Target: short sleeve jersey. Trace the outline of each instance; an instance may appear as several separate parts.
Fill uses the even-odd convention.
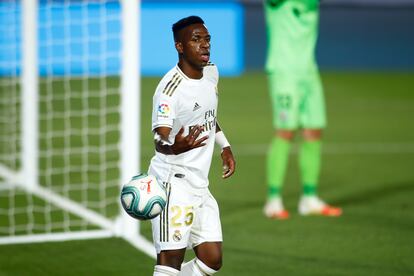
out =
[[[266,25],[267,29],[268,41],[266,68],[268,72],[303,74],[307,74],[309,70],[315,70],[317,67],[314,55],[318,31],[319,7],[319,0],[266,0],[265,5]]]
[[[161,170],[165,171],[161,175],[166,173],[170,170],[171,166],[178,166],[185,170],[191,185],[195,188],[204,188],[208,186],[208,176],[214,147],[217,116],[218,93],[217,86],[219,77],[217,67],[210,63],[203,70],[203,77],[200,79],[190,79],[176,66],[169,71],[162,79],[157,87],[153,97],[152,128],[153,132],[157,127],[170,127],[171,131],[168,142],[173,144],[176,135],[183,126],[184,130],[183,136],[187,136],[191,128],[197,125],[201,125],[204,129],[197,139],[206,136],[210,137],[205,141],[206,145],[177,155],[166,155],[156,151],[151,163],[152,169]]]

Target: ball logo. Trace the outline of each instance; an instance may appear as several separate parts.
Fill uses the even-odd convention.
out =
[[[140,182],[145,185],[141,185],[140,187],[140,190],[145,190],[145,189],[147,190],[147,194],[150,194],[151,192],[151,185],[152,179],[148,180],[150,181],[140,180]]]
[[[122,207],[128,215],[135,219],[142,220],[147,220],[152,219],[159,215],[165,208],[167,200],[167,195],[166,188],[159,182],[157,180],[155,176],[147,173],[142,173],[132,177],[130,181],[122,186],[120,197]]]

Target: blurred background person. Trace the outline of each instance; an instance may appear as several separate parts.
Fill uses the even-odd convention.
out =
[[[315,49],[318,33],[319,7],[319,0],[265,0],[265,13],[268,44],[266,65],[273,115],[274,136],[267,154],[267,180],[268,190],[267,201],[264,207],[264,213],[268,218],[285,219],[289,217],[289,213],[284,207],[281,194],[287,168],[289,154],[293,140],[297,131],[301,132],[302,137],[299,154],[299,165],[303,189],[301,198],[299,202],[298,210],[301,215],[311,215],[340,216],[343,211],[339,208],[330,206],[318,197],[317,190],[321,164],[322,131],[326,124],[326,117],[323,90],[318,69],[315,58]]]

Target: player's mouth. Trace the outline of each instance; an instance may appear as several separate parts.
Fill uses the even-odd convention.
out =
[[[207,62],[209,61],[210,57],[210,53],[205,53],[201,54],[201,57],[202,61]]]

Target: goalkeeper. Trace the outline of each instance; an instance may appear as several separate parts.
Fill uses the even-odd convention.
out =
[[[264,207],[264,213],[268,218],[285,219],[290,214],[285,210],[281,196],[281,190],[287,168],[289,152],[296,131],[301,129],[302,139],[299,155],[299,163],[301,179],[303,186],[303,194],[299,202],[298,210],[301,215],[308,215],[313,214],[331,216],[339,216],[342,212],[340,208],[329,206],[317,196],[317,189],[321,163],[321,144],[322,130],[326,125],[325,108],[323,90],[315,58],[315,48],[318,32],[319,0],[265,0],[265,12],[268,41],[268,48],[266,66],[273,112],[273,118],[275,133],[267,157],[267,172],[268,194],[267,201]]]

